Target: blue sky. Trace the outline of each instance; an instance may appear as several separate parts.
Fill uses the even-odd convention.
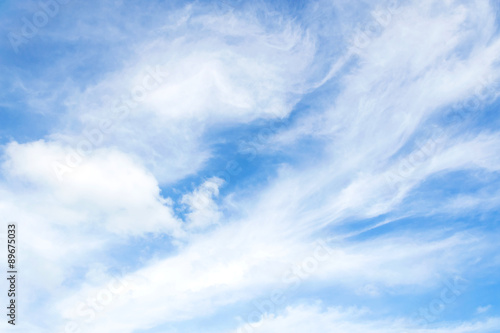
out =
[[[5,223],[16,221],[19,226],[19,316],[16,328],[2,322],[2,331],[122,333],[260,332],[465,333],[500,332],[499,274],[500,140],[499,94],[500,66],[499,6],[496,1],[396,1],[241,1],[104,1],[44,0],[40,1],[0,1],[0,148],[0,213]]]

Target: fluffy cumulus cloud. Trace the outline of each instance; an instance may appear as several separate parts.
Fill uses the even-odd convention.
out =
[[[15,220],[19,229],[19,305],[15,328],[4,320],[2,330],[24,332],[163,332],[294,332],[485,333],[500,331],[497,275],[500,261],[498,248],[500,120],[497,116],[500,73],[499,7],[494,1],[268,1],[78,2],[52,0],[41,3],[4,3],[0,22],[7,38],[0,44],[1,66],[10,79],[0,78],[2,102],[0,106],[0,214],[3,225]]]
[[[71,151],[60,143],[39,141],[24,144],[10,143],[5,150],[4,174],[8,180],[8,186],[15,189],[12,194],[19,196],[19,201],[23,202],[36,195],[38,203],[32,203],[42,207],[74,213],[75,218],[68,220],[64,217],[53,220],[54,224],[64,225],[73,224],[96,224],[112,233],[135,235],[150,232],[175,233],[181,231],[181,224],[173,214],[170,201],[160,196],[160,191],[156,179],[139,163],[120,151],[104,148],[95,152],[89,159],[80,164],[64,165],[64,159],[71,155]],[[52,196],[44,196],[49,191]],[[24,199],[25,194],[29,197]]]

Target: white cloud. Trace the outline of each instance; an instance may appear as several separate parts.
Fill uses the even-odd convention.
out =
[[[181,203],[188,206],[187,220],[189,229],[203,229],[213,224],[219,223],[222,217],[222,214],[214,199],[218,197],[219,193],[219,187],[225,183],[221,178],[213,177],[207,180],[191,193],[182,196]]]
[[[312,306],[300,305],[302,306],[288,307],[284,313],[280,315],[269,315],[262,317],[260,321],[246,324],[241,326],[238,330],[231,331],[236,333],[248,333],[252,332],[261,333],[267,333],[290,332],[294,333],[305,332],[309,332],[313,333],[329,331],[339,333],[429,333],[477,333],[496,332],[500,327],[500,319],[496,318],[491,318],[484,321],[457,323],[451,323],[446,326],[442,325],[436,328],[422,328],[416,327],[409,321],[404,319],[384,320],[372,320],[365,318],[366,310],[351,308],[353,309],[330,308],[323,310],[318,306]]]
[[[476,313],[481,314],[486,312],[490,310],[492,306],[490,305],[486,305],[488,306],[483,306],[479,307],[476,309]]]
[[[17,188],[16,195],[23,199],[26,205],[31,205],[31,209],[50,210],[69,214],[51,222],[67,226],[79,224],[93,224],[97,227],[104,228],[113,233],[129,235],[140,235],[146,232],[158,233],[163,232],[180,235],[181,229],[180,222],[174,217],[169,200],[162,198],[156,179],[138,162],[129,156],[116,150],[105,148],[97,149],[80,164],[75,164],[73,168],[69,166],[61,167],[69,156],[75,156],[70,148],[57,143],[41,141],[24,144],[12,143],[7,146],[5,152],[5,161],[2,167],[11,188]],[[58,172],[62,172],[62,178],[58,177]],[[33,201],[33,195],[37,196],[37,200]],[[26,194],[27,187],[32,190]]]

